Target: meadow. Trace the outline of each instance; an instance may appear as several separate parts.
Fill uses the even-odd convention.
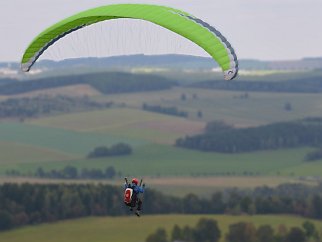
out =
[[[32,120],[28,123],[38,126],[68,130],[84,133],[100,134],[104,134],[117,137],[121,137],[124,139],[129,139],[144,140],[150,143],[162,143],[173,144],[176,139],[185,135],[201,133],[206,123],[198,121],[193,121],[178,117],[143,111],[138,109],[128,108],[113,108],[105,110],[78,113],[62,115]]]
[[[22,241],[26,242],[33,241],[52,242],[56,241],[65,242],[85,242],[90,241],[101,242],[105,241],[122,242],[126,242],[130,241],[137,242],[141,242],[145,241],[146,237],[160,227],[165,228],[170,233],[174,225],[176,224],[182,227],[186,225],[194,226],[200,218],[205,217],[217,220],[222,233],[221,240],[223,242],[229,225],[235,223],[242,221],[246,222],[250,222],[257,226],[265,224],[269,224],[275,228],[282,224],[289,228],[293,226],[300,227],[304,221],[308,220],[314,223],[316,227],[321,228],[322,222],[298,217],[285,215],[281,216],[269,215],[262,215],[250,216],[244,215],[240,216],[218,215],[167,215],[145,216],[138,218],[133,216],[115,217],[93,217],[73,220],[69,220],[48,224],[28,226],[5,232],[0,232],[0,242],[18,242]]]
[[[322,167],[322,160],[311,162],[304,162],[304,156],[314,148],[306,147],[292,149],[272,150],[235,154],[209,153],[179,148],[172,146],[177,138],[201,133],[208,121],[222,120],[237,127],[256,126],[276,122],[299,119],[310,116],[322,116],[322,94],[293,93],[248,92],[245,99],[245,92],[201,89],[185,87],[195,81],[197,75],[172,73],[167,75],[176,78],[183,86],[161,91],[103,95],[89,85],[78,85],[32,92],[14,96],[17,97],[60,94],[74,96],[86,95],[98,102],[114,102],[114,108],[104,110],[66,114],[28,119],[22,121],[0,120],[0,184],[8,182],[21,183],[106,183],[122,187],[124,176],[131,176],[143,177],[147,187],[177,196],[184,196],[191,192],[203,197],[208,197],[215,191],[235,187],[242,189],[248,189],[260,186],[276,186],[287,183],[302,183],[315,186],[320,180]],[[254,223],[256,226],[268,224],[276,228],[283,223],[286,227],[301,226],[304,221],[311,220],[320,231],[322,221],[287,215],[258,215],[254,216],[242,215],[148,215],[143,217],[139,218],[132,215],[119,217],[91,217],[23,227],[9,231],[0,232],[0,242],[38,242],[86,242],[90,241],[97,242],[109,241],[118,242],[143,242],[147,236],[161,226],[169,232],[175,224],[194,226],[201,217],[208,217],[218,221],[222,233],[221,242],[223,242],[229,225],[241,221]],[[120,174],[114,180],[85,180],[43,179],[32,177],[6,177],[6,171],[14,169],[28,175],[33,173],[40,167],[47,171],[54,169],[62,169],[69,165],[76,167],[79,171],[84,168],[93,169],[104,169],[112,165]],[[95,147],[104,145],[109,146],[119,142],[124,142],[133,146],[133,154],[129,156],[113,157],[87,160],[86,155]],[[172,106],[189,113],[187,119],[142,111],[143,102],[151,105]],[[197,77],[204,79],[216,77],[219,73],[202,73]],[[261,81],[267,79],[254,76],[243,77],[241,72],[240,79]],[[285,104],[291,104],[291,110],[285,110]],[[258,71],[256,75],[262,76],[264,71]],[[275,73],[277,79],[284,75]],[[9,97],[1,96],[0,101]],[[133,71],[147,71],[138,69]]]
[[[77,132],[70,130],[44,127],[22,123],[8,122],[2,122],[0,125],[0,134],[1,132],[0,140],[14,143],[31,145],[60,151],[73,154],[77,154],[82,157],[95,147],[104,144],[111,145],[122,141],[134,146],[144,143],[147,143],[142,140],[130,139],[110,135],[106,135],[98,133],[93,133]]]
[[[176,106],[180,110],[188,111],[189,115],[188,119],[207,122],[215,120],[223,120],[238,127],[261,125],[276,122],[299,119],[310,116],[322,116],[322,94],[300,93],[282,93],[260,92],[248,92],[248,98],[241,98],[245,92],[234,91],[214,90],[201,89],[195,88],[177,87],[170,90],[164,91],[142,93],[124,94],[101,96],[94,97],[96,100],[105,101],[112,101],[116,103],[121,103],[134,108],[141,108],[143,103],[167,106]],[[286,111],[284,108],[285,103],[289,103],[293,106],[291,111]],[[203,117],[198,119],[197,115],[197,111],[202,111]],[[181,94],[185,94],[186,100],[181,100]]]
[[[276,176],[280,175],[293,176],[318,175],[316,168],[321,162],[314,162],[314,165],[304,171],[300,170],[296,172],[286,172],[290,169],[303,165],[303,158],[310,148],[292,149],[252,152],[253,153],[232,154],[208,153],[184,149],[166,145],[151,144],[134,147],[133,155],[92,159],[82,158],[67,160],[38,161],[28,162],[23,162],[25,154],[21,153],[19,161],[13,162],[7,162],[3,161],[0,171],[2,173],[9,169],[13,169],[17,168],[22,172],[28,173],[34,171],[41,166],[44,170],[61,169],[68,165],[74,166],[79,169],[86,168],[99,168],[104,169],[109,166],[113,166],[117,171],[121,171],[123,175],[164,177],[175,176],[238,176],[243,175],[248,176],[269,175]],[[19,152],[15,154],[19,157]]]
[[[278,93],[249,93],[249,97],[245,99],[241,98],[242,92],[208,90],[192,88],[177,87],[166,91],[109,95],[99,95],[93,96],[96,101],[111,101],[115,102],[115,107],[103,110],[59,115],[28,119],[23,122],[0,121],[0,174],[4,174],[7,170],[16,169],[26,174],[35,172],[38,167],[48,170],[55,169],[62,169],[69,164],[79,169],[86,168],[97,168],[104,169],[109,166],[113,166],[123,176],[138,176],[167,180],[171,178],[201,177],[226,178],[227,186],[235,186],[239,184],[247,184],[252,187],[256,184],[264,184],[264,178],[267,184],[272,186],[289,181],[298,181],[298,177],[320,176],[322,161],[310,162],[304,162],[304,156],[314,148],[306,147],[293,149],[271,150],[248,153],[228,154],[202,152],[174,147],[173,144],[177,138],[202,132],[208,120],[222,120],[239,127],[257,125],[273,122],[298,119],[308,116],[322,116],[322,96],[318,94]],[[129,156],[94,159],[87,159],[86,155],[95,147],[103,145],[109,146],[118,142],[124,142],[130,144],[133,148],[133,154]],[[143,102],[156,105],[175,106],[190,113],[188,119],[143,111],[141,107]],[[162,181],[158,186],[160,190],[175,193],[186,190],[187,186],[175,184],[161,185]],[[285,111],[283,107],[286,102],[290,102],[292,106],[292,111]],[[207,193],[208,187],[199,184],[200,193]],[[244,179],[230,184],[227,180],[237,177]],[[199,109],[204,115],[197,119],[196,114]],[[217,189],[220,183],[213,182],[213,189]],[[68,87],[72,95],[77,95],[72,88]],[[186,95],[186,100],[181,100],[182,93]]]
[[[48,148],[31,145],[24,143],[19,143],[3,141],[0,141],[0,154],[1,159],[0,164],[11,164],[24,163],[43,162],[55,160],[62,160],[60,161],[75,159],[79,157],[79,156]]]

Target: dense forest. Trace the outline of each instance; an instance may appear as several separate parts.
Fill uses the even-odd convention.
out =
[[[51,96],[41,95],[36,97],[12,98],[0,102],[0,118],[17,118],[21,119],[26,118],[32,118],[37,117],[43,115],[48,115],[60,113],[65,113],[98,109],[108,108],[112,106],[112,102],[105,103],[101,103],[90,100],[88,97],[72,97],[59,95],[57,96]]]
[[[186,226],[182,228],[177,225],[173,226],[170,238],[164,228],[158,228],[155,232],[151,234],[146,238],[146,242],[172,242],[179,241],[202,242],[216,242],[220,240],[221,234],[217,221],[212,219],[201,218],[195,227]]]
[[[168,89],[176,85],[176,82],[166,79],[166,78],[154,75],[133,74],[118,72],[108,72],[104,73],[100,73],[77,75],[64,76],[50,77],[26,81],[14,82],[1,85],[0,95],[11,95],[24,93],[43,89],[67,86],[78,84],[88,84],[105,94],[116,93],[123,93],[130,92],[147,91]]]
[[[265,224],[256,227],[253,223],[247,222],[240,222],[229,225],[228,231],[225,235],[221,231],[216,220],[205,218],[201,218],[198,222],[195,227],[186,226],[182,227],[174,225],[169,235],[164,228],[159,228],[153,233],[146,238],[146,242],[172,242],[179,241],[202,242],[218,242],[223,237],[225,237],[225,241],[230,242],[307,242],[311,241],[320,242],[322,234],[316,226],[311,221],[304,221],[301,227],[295,226],[288,228],[281,223],[276,230],[271,225]]]
[[[203,134],[193,136],[189,136],[176,140],[176,146],[182,147],[190,149],[195,149],[205,151],[221,152],[226,153],[233,153],[272,149],[289,148],[305,146],[317,146],[322,144],[322,118],[308,118],[303,120],[277,123],[257,127],[243,128],[235,128],[218,121],[208,123]]]
[[[122,215],[126,214],[128,210],[124,208],[122,196],[123,196],[122,184],[118,187],[108,185],[78,184],[69,185],[63,184],[7,184],[0,185],[0,230],[4,230],[23,225],[40,223],[85,216]],[[190,214],[291,214],[309,217],[311,218],[322,219],[322,184],[316,187],[297,184],[285,184],[275,188],[261,187],[251,190],[247,190],[228,189],[224,191],[215,193],[208,199],[199,197],[193,194],[189,194],[182,198],[178,198],[165,195],[147,188],[144,197],[143,211],[147,214],[165,214],[169,213]]]

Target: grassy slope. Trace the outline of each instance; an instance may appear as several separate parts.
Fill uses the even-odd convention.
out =
[[[25,93],[7,96],[2,96],[3,99],[16,98],[29,97],[33,97],[41,95],[51,95],[49,96],[62,95],[66,96],[79,97],[88,96],[88,97],[100,95],[100,92],[95,89],[91,86],[87,84],[76,84],[78,85],[73,85],[69,86],[52,88],[39,90],[34,91]],[[1,101],[1,97],[0,95],[0,99]]]
[[[30,122],[32,124],[49,127],[61,128],[76,131],[90,133],[98,133],[145,140],[155,143],[172,143],[178,138],[188,134],[193,134],[201,132],[204,126],[204,122],[191,121],[178,117],[143,111],[136,109],[120,108],[118,109],[109,109],[102,111],[87,112],[63,115],[58,116],[34,120]]]
[[[99,167],[104,168],[111,165],[125,174],[142,175],[159,175],[165,176],[198,174],[199,175],[216,175],[229,172],[236,175],[246,172],[258,173],[268,175],[291,175],[300,176],[317,175],[322,165],[322,161],[304,165],[302,159],[310,149],[306,148],[248,153],[228,155],[215,153],[208,153],[174,148],[168,145],[159,145],[172,143],[176,138],[188,133],[194,133],[200,131],[205,123],[198,121],[191,121],[176,117],[141,111],[137,109],[123,108],[90,112],[63,115],[33,120],[29,123],[0,123],[0,142],[16,143],[16,146],[1,145],[2,150],[19,149],[11,163],[1,166],[0,173],[10,168],[16,168],[27,171],[33,170],[40,166],[44,166],[48,169],[61,168],[69,164],[79,167],[95,168]],[[322,96],[318,94],[250,93],[250,98],[246,100],[237,99],[232,97],[239,96],[240,92],[215,91],[196,89],[176,88],[169,91],[130,94],[110,95],[98,98],[128,104],[133,107],[140,107],[143,101],[165,105],[176,105],[188,110],[203,110],[205,120],[223,119],[241,126],[297,118],[312,115],[316,116],[322,114]],[[127,157],[116,157],[105,159],[89,160],[82,160],[90,150],[99,145],[110,145],[120,141],[130,143],[134,148],[134,155]],[[23,152],[25,145],[30,145],[50,158],[39,159],[27,152]],[[76,160],[62,161],[66,158],[52,157],[48,150],[77,158]],[[287,100],[292,103],[294,110],[290,112],[285,112],[282,107]],[[4,162],[9,159],[5,152],[0,155],[0,161]],[[185,92],[189,100],[181,102],[180,97]],[[35,160],[28,164],[21,164],[26,160]],[[197,93],[198,99],[192,99],[193,93]],[[50,160],[55,162],[41,162]]]
[[[1,132],[0,140],[2,141],[13,142],[32,145],[47,148],[58,150],[64,152],[81,155],[87,154],[90,150],[99,145],[104,145],[102,144],[110,145],[121,141],[130,143],[132,145],[139,145],[145,143],[147,143],[141,140],[121,138],[116,136],[110,135],[86,133],[76,132],[68,130],[54,128],[44,127],[33,125],[21,123],[10,123],[0,123],[0,134]]]
[[[322,165],[322,160],[318,160],[320,161],[306,162],[301,164],[297,166],[285,168],[286,169],[281,170],[281,172],[279,172],[283,175],[286,174],[290,174],[308,176],[316,176],[321,177]]]
[[[215,153],[206,153],[175,148],[172,147],[152,145],[138,149],[136,153],[131,157],[124,157],[93,160],[90,165],[94,166],[113,165],[116,169],[121,171],[126,174],[141,175],[145,176],[150,175],[164,175],[168,176],[175,175],[192,175],[192,173],[203,175],[215,175],[219,173],[229,172],[237,174],[241,174],[245,171],[249,172],[265,174],[274,174],[278,170],[299,165],[301,162],[301,156],[306,152],[302,149],[290,151],[289,150],[232,155],[228,155]],[[75,165],[86,166],[87,160],[74,162]]]
[[[133,107],[141,107],[143,102],[171,106],[176,106],[180,109],[185,110],[190,112],[190,119],[196,119],[196,113],[200,110],[204,113],[203,121],[222,120],[240,126],[258,125],[281,121],[298,119],[309,116],[322,116],[322,94],[278,93],[249,92],[249,99],[244,99],[236,98],[245,92],[238,92],[219,90],[210,90],[191,88],[184,88],[174,88],[168,91],[113,95],[96,97],[97,100],[112,101],[126,104]],[[290,112],[285,111],[284,106],[286,102],[291,103],[293,110]],[[185,93],[187,97],[187,101],[180,101],[181,93]],[[197,94],[197,99],[192,98],[193,94]]]
[[[74,159],[79,158],[79,156],[54,150],[47,148],[43,148],[26,144],[20,144],[12,142],[6,142],[0,141],[0,165],[7,164],[14,164],[22,162],[24,163],[43,162],[57,160],[61,160],[61,161]]]
[[[33,171],[40,166],[46,169],[60,169],[68,165],[73,165],[79,168],[105,168],[111,165],[124,174],[144,176],[154,176],[158,175],[165,176],[188,176],[193,174],[200,175],[221,175],[228,172],[232,175],[241,175],[245,172],[263,175],[278,175],[279,171],[283,175],[290,175],[295,170],[294,175],[316,175],[321,162],[316,162],[309,165],[305,164],[307,168],[302,170],[296,168],[303,165],[303,157],[311,149],[307,148],[258,152],[239,154],[230,154],[208,153],[176,148],[168,145],[152,144],[146,140],[144,132],[138,132],[135,139],[131,139],[104,132],[82,132],[49,127],[39,126],[41,123],[45,125],[51,122],[58,123],[67,120],[77,120],[74,115],[65,115],[46,119],[35,120],[38,124],[10,123],[0,123],[0,129],[2,145],[1,149],[7,151],[0,154],[0,160],[3,164],[0,169],[0,173],[4,173],[8,169],[14,168],[24,171]],[[82,158],[94,147],[100,145],[109,145],[120,141],[128,142],[134,146],[134,155],[123,157],[116,157],[88,160]],[[119,118],[109,117],[108,113],[92,112],[96,115],[102,115],[101,124],[97,123],[92,127],[103,127],[110,128],[104,121],[112,119],[111,123],[117,126]],[[82,122],[90,124],[91,118],[86,119],[88,113],[74,114],[85,119],[79,119],[79,127],[87,126]],[[57,152],[77,159],[66,161],[66,157],[52,156]],[[44,158],[37,157],[36,153],[31,152],[32,149],[44,154]],[[126,118],[118,123],[123,128],[128,122]],[[10,153],[13,157],[10,163],[6,162]],[[173,118],[180,126],[182,119]],[[6,142],[16,143],[15,146],[8,146]],[[26,149],[26,145],[32,146],[31,150]],[[132,128],[124,129],[124,134]],[[156,138],[164,139],[155,134]],[[43,162],[45,161],[56,161],[54,162]],[[117,109],[111,112],[118,112]],[[97,118],[92,120],[96,122]]]
[[[224,241],[224,236],[227,232],[229,225],[235,223],[242,221],[252,222],[256,225],[269,224],[276,227],[282,223],[288,227],[299,226],[307,219],[291,216],[276,216],[272,215],[258,216],[237,216],[215,215],[210,215],[206,216],[202,215],[160,215],[158,216],[144,216],[140,218],[132,217],[106,217],[96,218],[94,217],[82,219],[65,221],[51,224],[47,224],[34,226],[30,226],[10,231],[0,233],[0,242],[18,242],[22,241],[27,242],[31,241],[52,242],[58,241],[63,242],[86,242],[90,241],[101,242],[109,241],[118,242],[143,242],[148,235],[154,232],[157,228],[161,227],[166,228],[169,233],[175,224],[182,226],[187,225],[194,226],[201,217],[207,217],[215,219],[218,221],[222,234],[221,241]],[[312,220],[318,228],[322,226],[321,222]]]
[[[302,160],[304,156],[309,149],[304,148],[298,149],[271,151],[266,151],[231,155],[215,153],[207,153],[177,148],[165,145],[159,145],[153,144],[151,145],[141,146],[136,148],[131,156],[118,157],[114,157],[86,160],[88,159],[65,161],[23,163],[19,164],[19,169],[25,171],[31,171],[40,166],[44,167],[45,169],[62,168],[67,165],[72,165],[81,168],[105,168],[109,166],[114,166],[116,170],[120,171],[124,174],[129,174],[139,176],[154,176],[158,175],[165,176],[189,176],[194,174],[199,175],[220,175],[228,172],[232,175],[241,175],[245,172],[249,172],[260,175],[277,175],[278,171],[298,166],[302,164]],[[11,167],[10,164],[2,165],[2,171]],[[302,173],[294,175],[304,175]],[[291,175],[286,173],[284,175]]]

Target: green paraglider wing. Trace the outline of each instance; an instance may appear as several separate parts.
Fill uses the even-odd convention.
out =
[[[79,13],[61,21],[50,27],[38,35],[32,42],[26,50],[22,59],[21,66],[23,71],[29,71],[31,67],[43,52],[54,43],[61,38],[70,33],[79,29],[101,21],[122,18],[128,18],[145,20],[161,26],[174,32],[192,41],[209,53],[222,69],[226,80],[230,80],[237,76],[238,68],[238,63],[236,55],[229,42],[213,27],[199,19],[189,14],[179,10],[163,6],[140,4],[113,4],[92,9]]]

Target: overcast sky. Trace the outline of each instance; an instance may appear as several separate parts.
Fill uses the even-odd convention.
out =
[[[0,0],[0,61],[19,61],[26,47],[34,37],[47,27],[64,18],[83,10],[113,3],[146,3],[164,5],[184,10],[207,22],[217,28],[231,43],[240,59],[248,58],[266,60],[283,60],[322,56],[322,0],[148,0],[130,0],[126,1],[120,0],[105,1],[101,0]],[[197,49],[191,48],[189,54],[203,55]],[[137,35],[133,35],[133,42],[139,41]],[[110,48],[118,49],[117,45]]]

